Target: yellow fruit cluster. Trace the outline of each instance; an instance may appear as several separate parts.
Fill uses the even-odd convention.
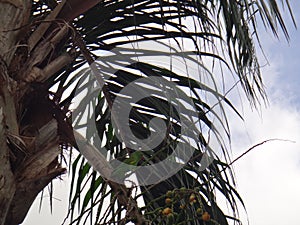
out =
[[[163,208],[162,214],[167,216],[171,214],[172,213],[172,209],[168,207],[167,206],[164,210]]]
[[[191,204],[193,204],[197,202],[195,194],[191,194],[189,198],[190,205]]]
[[[194,205],[195,206],[200,204],[200,206],[196,209],[196,213],[200,216],[202,220],[206,222],[211,220],[211,217],[209,213],[203,210],[203,207],[200,200],[198,199],[197,198],[196,193],[191,193],[191,191],[187,191],[187,189],[183,189],[178,190],[168,191],[165,196],[165,201],[166,207],[162,210],[160,210],[160,212],[164,217],[165,215],[168,219],[174,217],[176,213],[173,213],[173,212],[172,208],[174,203],[178,200],[182,200],[187,193],[189,194],[188,201],[190,205]],[[179,207],[183,210],[189,208],[188,204],[181,203]],[[197,203],[196,204],[196,205],[193,204]]]
[[[202,217],[201,217],[203,221],[209,221],[210,219],[210,214],[208,212],[204,212],[202,215]]]

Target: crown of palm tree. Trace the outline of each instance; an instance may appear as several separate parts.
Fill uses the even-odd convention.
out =
[[[87,139],[93,139],[96,134],[107,151],[103,157],[111,156],[132,165],[143,165],[154,163],[165,158],[174,151],[179,142],[193,148],[194,152],[190,160],[174,175],[157,184],[142,187],[132,190],[123,185],[108,180],[92,169],[89,163],[80,153],[73,162],[71,155],[69,164],[72,175],[69,216],[72,224],[85,223],[89,219],[91,224],[125,224],[131,221],[139,224],[181,224],[205,224],[204,211],[209,213],[211,223],[220,224],[228,224],[229,219],[239,222],[237,214],[237,201],[243,202],[235,188],[233,173],[228,167],[229,156],[225,138],[220,133],[230,136],[229,127],[226,115],[226,106],[235,111],[241,117],[227,96],[227,91],[220,91],[220,84],[233,75],[236,83],[241,86],[253,106],[266,98],[254,43],[259,43],[259,35],[257,31],[257,18],[278,37],[279,27],[288,40],[289,36],[281,14],[278,1],[192,0],[183,1],[171,0],[160,1],[150,0],[121,1],[117,0],[61,0],[27,0],[23,7],[27,15],[14,30],[10,30],[16,41],[10,46],[0,46],[1,50],[11,49],[4,58],[9,69],[9,76],[19,85],[17,101],[22,103],[18,109],[20,135],[28,137],[36,137],[41,130],[54,116],[58,123],[59,141],[53,140],[65,150],[71,147],[78,148],[76,141],[84,137],[75,132],[75,139],[72,131],[70,106],[74,98],[85,92],[89,93],[73,113],[73,125],[81,128],[85,126]],[[163,142],[155,148],[138,154],[124,145],[124,140],[118,138],[111,117],[112,104],[124,87],[140,78],[155,76],[172,82],[187,95],[195,107],[197,127],[201,132],[195,137],[181,136],[180,112],[176,112],[162,93],[151,88],[153,95],[138,102],[132,109],[129,120],[130,128],[135,135],[144,140],[149,136],[149,121],[155,117],[162,118],[169,130]],[[100,93],[92,94],[95,79],[88,82],[84,79],[91,71],[85,66],[95,64],[102,53],[113,53],[117,48],[125,57],[123,62],[114,62],[113,66],[122,65],[130,57],[177,58],[182,60],[179,71],[173,61],[164,68],[159,62],[143,60],[130,64],[110,75],[104,82]],[[217,204],[215,194],[216,190],[226,197],[232,211],[232,216],[225,215]],[[91,133],[88,124],[80,124],[84,112],[90,106],[95,111],[87,116],[96,122],[97,133]],[[204,149],[208,149],[214,157],[213,162],[204,170],[200,170]],[[223,159],[210,146],[210,135],[215,137],[221,150]],[[13,168],[18,171],[30,162],[30,157],[20,164],[18,160],[12,161]],[[87,145],[84,156],[88,159],[98,154],[92,146]],[[190,63],[199,67],[202,74],[188,74]],[[172,217],[160,212],[168,206],[172,209]],[[157,48],[138,48],[145,43],[160,46]],[[57,158],[52,158],[51,169],[58,168]],[[288,1],[279,1],[286,6],[292,16],[291,9]],[[18,222],[22,221],[26,214],[26,210],[18,216]],[[51,178],[64,172],[60,167]],[[185,140],[192,138],[196,143],[190,144]],[[140,87],[146,88],[146,84],[141,82]],[[15,7],[19,7],[15,2],[10,1]],[[43,188],[52,179],[45,181]],[[138,194],[133,195],[133,190],[138,190]],[[22,31],[15,34],[15,30]]]

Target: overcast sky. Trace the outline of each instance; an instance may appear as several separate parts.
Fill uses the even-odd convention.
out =
[[[300,225],[300,219],[299,213],[300,207],[300,90],[300,31],[293,29],[290,19],[286,18],[290,32],[291,39],[288,44],[283,37],[278,41],[271,34],[265,33],[261,34],[262,45],[269,62],[262,70],[265,84],[268,94],[269,104],[266,108],[262,107],[260,111],[251,110],[245,103],[241,109],[245,122],[231,120],[232,143],[233,159],[254,145],[268,139],[286,139],[294,142],[280,141],[272,141],[254,149],[248,154],[234,164],[237,181],[237,188],[245,203],[250,224],[259,225]],[[66,183],[57,180],[55,185],[54,200],[55,205],[53,215],[49,215],[49,205],[47,199],[47,191],[41,213],[38,213],[38,201],[36,201],[24,223],[26,225],[60,225],[66,212],[66,204],[68,196],[68,189]],[[292,4],[298,26],[300,26],[300,1],[292,0]],[[240,210],[246,225],[245,215],[242,208]],[[261,58],[261,66],[266,63],[265,59]]]
[[[299,215],[300,205],[300,93],[299,89],[300,85],[300,31],[293,28],[292,23],[288,23],[290,31],[291,40],[288,44],[282,37],[280,41],[265,33],[262,37],[262,44],[270,64],[262,69],[270,105],[266,108],[262,108],[261,113],[254,112],[245,105],[244,112],[245,123],[242,125],[239,123],[232,127],[233,143],[233,151],[237,155],[246,150],[253,145],[265,140],[272,138],[277,138],[290,140],[296,143],[279,141],[275,141],[267,143],[255,149],[235,164],[235,168],[238,184],[238,190],[245,202],[250,222],[250,224],[259,225],[279,225],[283,224],[294,225],[300,225],[300,219]],[[293,0],[292,4],[295,14],[295,19],[300,27],[300,1]]]

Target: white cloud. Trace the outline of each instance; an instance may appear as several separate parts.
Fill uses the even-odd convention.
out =
[[[300,205],[300,113],[295,105],[293,105],[293,97],[281,85],[282,74],[277,73],[281,63],[269,68],[264,74],[268,83],[270,106],[266,108],[262,108],[260,113],[254,112],[246,105],[244,107],[244,115],[245,123],[242,124],[238,121],[234,123],[231,130],[233,139],[232,146],[234,158],[254,145],[268,139],[278,138],[294,141],[294,143],[285,141],[274,141],[268,142],[256,148],[239,160],[234,164],[238,185],[238,191],[244,200],[247,208],[250,224],[261,225],[279,225],[283,224],[296,225],[300,224],[300,219],[298,212]],[[246,223],[246,219],[242,220]]]
[[[281,107],[280,105],[274,105],[263,112],[263,123],[258,122],[259,118],[254,118],[253,114],[246,119],[246,127],[250,138],[253,145],[269,138],[279,138],[293,140],[297,142],[295,143],[280,141],[272,141],[253,149],[248,155],[236,162],[235,168],[238,184],[238,189],[246,204],[249,214],[251,224],[259,225],[260,224],[270,224],[275,225],[284,224],[295,225],[300,223],[300,218],[296,212],[299,208],[300,196],[299,189],[300,191],[300,142],[300,114],[296,111],[291,111]],[[247,144],[247,134],[244,138],[237,140],[233,139],[233,150],[238,149],[238,156],[243,151],[247,150],[251,145]],[[233,137],[235,130],[233,129]]]

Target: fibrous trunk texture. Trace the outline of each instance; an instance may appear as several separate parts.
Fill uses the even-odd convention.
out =
[[[9,68],[18,47],[20,36],[27,24],[30,13],[31,0],[0,0],[0,225],[16,225],[21,223],[24,219],[29,209],[39,192],[52,181],[56,177],[66,171],[58,165],[57,157],[60,153],[59,147],[59,139],[57,131],[57,122],[54,120],[47,121],[48,123],[38,128],[36,133],[27,136],[20,133],[20,101],[18,93],[22,87],[22,83],[16,80],[11,76]],[[33,120],[29,125],[34,126]]]

